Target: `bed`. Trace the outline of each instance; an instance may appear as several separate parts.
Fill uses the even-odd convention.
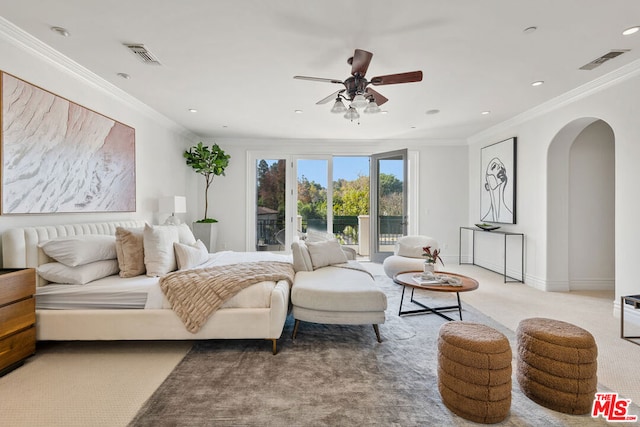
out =
[[[196,334],[187,330],[183,322],[170,307],[159,288],[157,277],[138,276],[124,279],[114,275],[80,286],[48,283],[41,277],[36,277],[36,335],[38,341],[87,340],[187,340],[210,339],[266,339],[272,341],[273,354],[277,352],[277,339],[281,336],[288,310],[290,286],[286,280],[258,283],[243,290],[217,310]],[[115,235],[117,227],[137,228],[146,226],[143,220],[47,226],[22,227],[8,230],[2,235],[3,268],[37,268],[52,261],[39,246],[44,242],[63,237],[95,235]],[[224,265],[238,262],[259,261],[271,261],[290,262],[290,256],[258,252],[238,252],[225,251],[210,255],[206,265]],[[102,294],[111,296],[106,299],[99,297],[96,302],[93,297]],[[246,305],[243,300],[255,301],[257,297],[259,302]],[[55,297],[56,292],[62,292],[63,298]]]

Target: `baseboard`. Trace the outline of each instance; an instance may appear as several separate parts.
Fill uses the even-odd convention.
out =
[[[607,290],[611,290],[615,289],[615,279],[580,279],[576,280],[571,280],[569,284],[569,289],[572,291],[586,291]]]

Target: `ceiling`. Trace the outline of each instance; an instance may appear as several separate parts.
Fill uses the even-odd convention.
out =
[[[345,0],[341,1],[259,0],[212,1],[130,0],[0,0],[1,17],[201,137],[226,138],[375,140],[386,139],[464,139],[623,67],[632,67],[640,56],[640,32],[627,37],[620,34],[628,27],[640,25],[640,0],[562,0],[460,0],[456,1],[426,0]],[[292,79],[295,74],[343,80],[351,75],[347,61],[357,47],[374,53],[366,77],[420,70],[425,74],[422,82],[374,87],[389,100],[383,107],[387,114],[363,115],[358,125],[330,112],[332,102],[320,106],[315,103],[342,87],[335,84]],[[162,65],[144,64],[122,44],[143,43]],[[587,72],[578,68],[616,48],[630,51]],[[70,35],[65,38],[50,30],[53,25],[66,28]],[[540,80],[545,84],[533,88],[530,83]],[[118,73],[128,73],[130,79],[119,78]]]

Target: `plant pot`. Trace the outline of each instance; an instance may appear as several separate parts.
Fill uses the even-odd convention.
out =
[[[193,222],[192,227],[193,233],[195,237],[203,242],[207,248],[208,252],[212,253],[216,251],[216,247],[218,230],[218,223],[207,223]]]
[[[428,272],[429,272],[433,273],[435,270],[435,265],[434,263],[424,262],[423,268],[425,273]]]

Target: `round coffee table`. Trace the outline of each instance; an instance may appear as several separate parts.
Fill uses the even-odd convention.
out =
[[[462,306],[459,294],[461,292],[473,291],[478,288],[479,284],[475,279],[460,274],[441,271],[434,272],[437,274],[442,274],[460,279],[462,283],[461,286],[457,286],[434,284],[419,284],[414,279],[414,275],[423,273],[420,271],[411,271],[396,274],[393,279],[395,283],[403,286],[402,294],[399,311],[399,315],[423,313],[432,313],[450,321],[454,319],[441,312],[443,311],[457,309],[459,313],[460,320],[462,320]],[[430,307],[414,299],[414,293],[415,289],[419,289],[437,292],[455,292],[457,299],[457,305],[434,307]],[[423,308],[420,309],[402,311],[405,290],[407,286],[411,288],[411,302]]]

